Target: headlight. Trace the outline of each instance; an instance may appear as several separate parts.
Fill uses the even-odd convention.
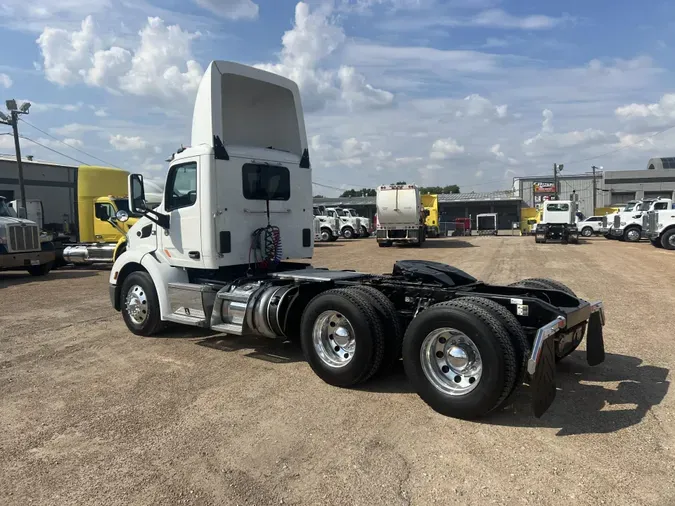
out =
[[[626,225],[626,222],[620,222],[620,226],[622,226],[622,227]]]

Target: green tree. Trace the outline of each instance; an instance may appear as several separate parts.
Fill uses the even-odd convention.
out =
[[[364,188],[362,189],[352,189],[344,191],[339,197],[372,197],[377,195],[376,189]]]

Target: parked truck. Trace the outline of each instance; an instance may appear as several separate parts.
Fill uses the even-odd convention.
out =
[[[334,216],[328,216],[324,206],[315,205],[313,208],[314,220],[319,222],[319,240],[322,242],[334,242],[340,237],[340,226],[339,219]]]
[[[535,243],[545,243],[550,240],[560,240],[562,244],[578,244],[579,231],[576,222],[576,202],[568,200],[549,200],[541,204],[542,216],[541,221],[537,224],[535,238]]]
[[[669,208],[658,210],[652,209],[643,216],[643,228],[647,237],[653,246],[660,248],[664,248],[668,250],[675,250],[675,209]]]
[[[425,210],[425,231],[426,237],[435,238],[440,237],[438,200],[438,195],[430,194],[423,194],[421,197],[423,206]]]
[[[646,237],[644,227],[643,218],[648,212],[673,209],[673,199],[660,197],[655,199],[643,199],[635,202],[634,206],[628,205],[622,212],[612,215],[612,221],[607,230],[607,235],[611,238],[629,242],[638,242],[642,237]]]
[[[41,233],[37,223],[20,217],[25,212],[25,208],[16,209],[10,208],[5,198],[0,196],[0,271],[13,270],[26,270],[33,276],[42,276],[49,273],[54,264],[55,258],[54,246],[49,237]]]
[[[326,207],[326,212],[327,216],[336,219],[339,229],[339,235],[346,239],[355,239],[360,237],[361,225],[361,221],[358,217],[353,217],[347,212],[340,208],[332,207]]]
[[[139,217],[132,214],[125,224],[116,219],[117,211],[123,211],[129,215],[127,192],[127,171],[115,168],[91,166],[80,166],[77,171],[76,188],[74,195],[74,202],[76,211],[74,223],[67,223],[56,229],[49,230],[54,236],[58,263],[73,264],[112,263],[126,248],[126,233]]]
[[[358,218],[360,222],[360,237],[369,237],[373,233],[374,229],[370,219],[361,215],[353,208],[342,208],[343,212],[350,217],[355,219]]]
[[[164,201],[152,211],[145,205],[142,175],[129,176],[129,209],[144,216],[129,230],[127,251],[115,261],[109,277],[111,302],[132,333],[146,337],[160,332],[167,321],[235,335],[251,335],[277,339],[298,338],[311,369],[328,384],[343,388],[358,385],[391,367],[400,357],[412,386],[432,408],[448,416],[476,418],[502,406],[519,384],[528,382],[535,416],[541,416],[556,397],[555,362],[572,352],[586,335],[586,358],[591,366],[604,361],[602,303],[583,300],[560,282],[538,279],[523,280],[508,286],[489,285],[456,268],[432,261],[396,261],[392,273],[380,275],[312,267],[312,172],[298,85],[284,77],[240,64],[220,61],[210,63],[196,93],[191,146],[176,154],[169,165]],[[379,219],[385,222],[391,213],[405,211],[420,217],[416,188],[381,188]],[[421,233],[422,219],[415,228]]]
[[[377,242],[380,247],[388,247],[394,244],[410,244],[421,248],[425,238],[425,223],[426,214],[422,204],[419,188],[411,183],[401,185],[382,185],[377,188],[376,202],[378,219],[377,228]]]
[[[498,235],[498,217],[496,213],[484,213],[476,215],[476,230],[478,235]]]

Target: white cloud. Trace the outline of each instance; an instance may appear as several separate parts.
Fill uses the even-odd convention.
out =
[[[482,178],[484,174],[484,171],[482,170],[477,170],[475,173],[475,177],[478,178]]]
[[[504,105],[494,106],[491,101],[477,94],[472,94],[464,98],[463,110],[457,111],[461,113],[460,116],[465,115],[469,117],[493,117],[501,119],[505,118],[507,116],[508,106]]]
[[[331,17],[331,7],[326,3],[312,12],[308,4],[299,1],[295,9],[295,19],[293,28],[285,33],[282,38],[282,49],[278,63],[270,63],[258,64],[257,67],[290,78],[297,83],[303,95],[303,105],[308,112],[320,109],[328,102],[341,98],[350,108],[363,107],[381,107],[389,105],[393,100],[393,96],[390,92],[378,89],[367,83],[365,77],[349,66],[342,66],[337,70],[322,68],[321,64],[339,48],[344,44],[346,37],[342,27],[337,25]]]
[[[464,146],[460,145],[455,139],[450,137],[443,139],[437,139],[432,145],[431,151],[429,155],[431,159],[440,160],[445,159],[458,154],[464,153],[465,149]]]
[[[130,137],[119,134],[114,135],[110,135],[109,142],[117,151],[129,151],[142,150],[147,148],[148,144],[145,140],[138,136]]]
[[[253,19],[257,18],[259,10],[259,6],[251,0],[194,0],[197,5],[221,17],[234,20],[239,19]]]
[[[13,82],[9,75],[5,73],[0,73],[0,86],[2,86],[5,88],[9,88],[12,86]]]
[[[0,149],[11,149],[13,154],[15,145],[14,144],[14,140],[12,135],[5,133],[0,133]]]
[[[194,93],[202,77],[203,69],[192,57],[190,42],[200,34],[183,31],[178,25],[167,26],[161,18],[148,18],[146,24],[140,31],[137,46],[130,50],[119,46],[105,46],[90,15],[82,21],[80,30],[70,32],[65,29],[46,27],[37,40],[43,57],[43,69],[48,80],[63,86],[83,82],[91,86],[101,87],[114,91],[124,91],[135,95],[159,97],[169,99]]]
[[[98,117],[107,117],[108,115],[106,109],[102,108],[98,109],[94,108],[94,115]]]
[[[99,126],[92,125],[88,125],[76,123],[71,123],[59,127],[55,127],[50,129],[53,134],[68,137],[66,136],[82,135],[83,133],[103,130],[103,128]]]
[[[662,96],[658,103],[646,104],[640,104],[634,103],[616,108],[615,113],[619,118],[623,119],[646,118],[650,117],[659,118],[675,118],[675,93],[669,93]]]
[[[73,104],[65,104],[43,103],[31,101],[31,112],[41,112],[46,111],[59,110],[67,112],[76,112],[82,109],[84,105],[82,102],[80,102]]]
[[[518,161],[511,157],[507,157],[501,149],[500,144],[494,144],[489,151],[501,162],[507,163],[511,165],[514,165],[518,163]]]

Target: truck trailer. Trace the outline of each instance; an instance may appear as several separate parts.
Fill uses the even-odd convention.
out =
[[[421,199],[419,188],[412,184],[403,184],[401,185],[382,185],[377,188],[376,202],[378,219],[376,235],[379,247],[388,247],[394,244],[409,244],[420,248],[425,240],[425,221],[426,214]]]
[[[193,117],[191,146],[175,154],[169,165],[163,203],[151,211],[146,204],[141,174],[129,175],[129,210],[144,215],[129,231],[126,251],[116,259],[109,277],[110,300],[132,334],[147,336],[158,334],[168,322],[209,329],[233,336],[248,335],[279,339],[298,339],[310,367],[324,382],[337,387],[352,387],[384,372],[401,358],[408,378],[419,395],[436,411],[453,417],[478,418],[502,406],[521,383],[528,382],[535,416],[542,416],[556,396],[555,363],[573,351],[586,335],[588,363],[595,366],[604,360],[603,303],[583,300],[561,283],[540,279],[523,280],[509,285],[489,285],[452,266],[436,262],[397,260],[390,275],[312,267],[310,260],[313,253],[312,170],[298,85],[282,76],[233,62],[215,61],[209,65],[198,88]],[[420,216],[415,197],[404,197],[396,208],[411,207],[411,213]],[[384,191],[395,201],[396,190],[387,187]],[[382,221],[391,210],[378,209]],[[126,219],[126,213],[119,212],[119,221]]]
[[[496,213],[485,213],[476,215],[476,229],[478,235],[498,235],[498,218]]]

